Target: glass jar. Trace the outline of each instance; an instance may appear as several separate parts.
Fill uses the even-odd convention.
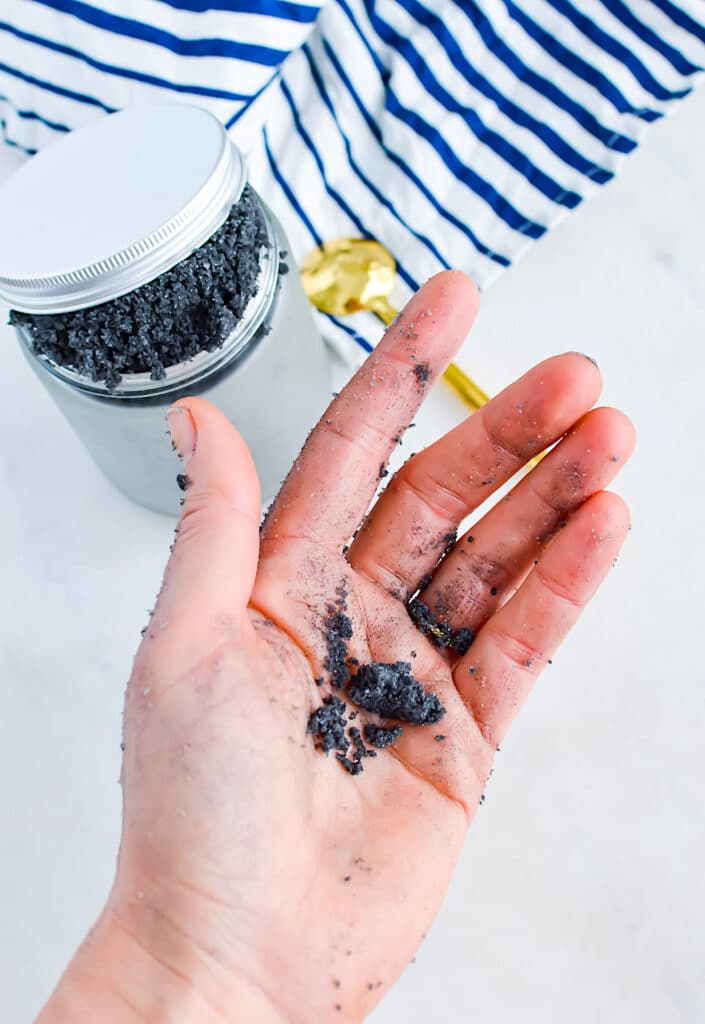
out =
[[[29,161],[0,192],[0,220],[6,227],[0,258],[0,295],[12,308],[37,323],[41,317],[97,307],[152,282],[191,256],[222,226],[246,187],[246,164],[218,121],[206,111],[180,103],[130,109],[111,115],[73,133]],[[181,470],[165,432],[165,410],[175,399],[200,394],[216,404],[236,426],[250,448],[260,476],[264,501],[273,497],[310,429],[329,401],[330,387],[325,351],[297,273],[287,272],[288,241],[277,219],[253,191],[266,237],[251,295],[239,319],[218,346],[164,369],[159,380],[146,371],[123,373],[118,383],[93,378],[38,351],[30,324],[15,326],[28,362],[107,477],[129,498],[156,511],[178,514],[180,495],[174,478]]]

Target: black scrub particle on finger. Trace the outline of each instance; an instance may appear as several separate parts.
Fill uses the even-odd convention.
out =
[[[261,535],[265,529],[270,518],[272,512],[274,508],[275,502],[273,501],[268,507],[265,512],[263,517],[259,529]]]
[[[393,718],[419,725],[435,724],[442,718],[446,710],[435,695],[426,691],[420,682],[412,676],[410,662],[383,663],[372,662],[361,666],[349,685],[348,696],[353,703],[384,718]]]
[[[368,743],[379,749],[383,749],[396,743],[403,733],[401,726],[384,727],[370,723],[364,726],[364,736]]]
[[[442,535],[437,542],[437,547],[443,549],[440,556],[439,562],[445,558],[455,547],[457,540],[457,530],[451,530]]]
[[[314,738],[317,747],[327,754],[331,750],[339,751],[344,756],[349,747],[349,742],[346,736],[346,704],[339,698],[331,695],[324,698],[323,706],[314,710],[309,719],[308,730]]]
[[[409,615],[421,633],[428,638],[433,645],[440,649],[449,649],[461,656],[465,654],[476,637],[473,630],[466,626],[455,632],[448,623],[436,618],[428,605],[417,598],[409,602],[408,609]]]
[[[418,382],[423,385],[423,384],[427,383],[431,375],[431,370],[428,362],[422,362],[424,363],[419,363],[414,366],[414,372]]]
[[[202,351],[213,351],[220,348],[244,315],[248,303],[257,290],[261,254],[267,245],[268,235],[259,202],[248,185],[223,225],[196,251],[156,279],[123,296],[89,308],[68,313],[35,315],[11,311],[10,322],[26,330],[36,353],[95,382],[104,382],[109,390],[115,390],[124,374],[148,373],[153,381],[165,379],[165,369],[191,359]]]
[[[442,742],[446,739],[446,735],[444,734],[438,734],[434,736],[434,740],[438,742]]]
[[[418,587],[418,591],[421,592],[425,590],[429,585],[433,577],[431,573],[427,573],[420,579]]]
[[[176,481],[178,486],[181,491],[185,492],[189,486],[191,482],[188,476],[180,473],[176,477]]]
[[[451,647],[454,652],[460,656],[464,655],[468,650],[474,641],[475,635],[472,629],[468,627],[464,627],[457,631],[454,635],[451,643]]]
[[[379,469],[378,475],[378,479],[383,479],[389,475],[388,471],[384,463],[381,463]]]
[[[169,552],[170,550],[170,556],[174,551],[176,546],[180,531],[180,525],[178,522],[174,530],[173,540],[170,545]]]
[[[453,630],[447,623],[438,622],[427,604],[419,599],[413,599],[408,606],[409,616],[423,635],[427,637],[436,647],[443,648],[450,647],[452,642]]]

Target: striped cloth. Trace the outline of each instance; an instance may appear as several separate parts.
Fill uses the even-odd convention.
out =
[[[0,123],[6,142],[33,153],[70,129],[127,105],[178,98],[210,108],[249,156],[252,181],[282,221],[298,260],[326,237],[376,237],[394,253],[405,293],[442,268],[462,267],[484,288],[561,218],[610,179],[647,129],[689,93],[705,65],[705,0],[326,0],[99,0],[2,0],[0,7]],[[324,335],[355,363],[379,337],[379,325],[369,313],[347,319],[320,317]]]

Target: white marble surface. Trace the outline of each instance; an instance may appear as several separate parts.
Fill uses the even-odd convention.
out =
[[[694,1024],[705,1020],[705,817],[703,809],[705,709],[702,657],[705,495],[705,447],[702,410],[705,363],[705,187],[705,90],[665,125],[658,126],[616,184],[575,215],[487,294],[479,325],[460,360],[490,389],[496,389],[540,357],[570,348],[597,356],[606,378],[605,399],[631,413],[639,429],[640,449],[619,485],[633,506],[634,529],[619,565],[506,741],[445,906],[415,963],[373,1017],[375,1024],[481,1021],[485,1024],[591,1024],[595,1021]],[[171,535],[171,524],[124,501],[102,478],[22,360],[9,329],[0,329],[0,484],[2,496],[0,736],[0,1018],[4,1024],[30,1020],[102,903],[111,879],[119,830],[120,711],[133,650],[157,587]],[[461,408],[439,389],[420,418],[415,442],[431,439],[460,415]],[[0,176],[9,173],[14,155],[0,153]]]

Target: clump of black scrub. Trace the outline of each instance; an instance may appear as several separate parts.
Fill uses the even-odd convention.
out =
[[[346,771],[353,775],[359,775],[363,770],[362,759],[366,757],[376,757],[376,751],[365,747],[360,730],[355,727],[350,727],[349,734],[354,750],[350,758],[341,753],[335,754],[338,760]]]
[[[331,695],[324,698],[323,706],[318,708],[311,714],[308,725],[309,730],[320,749],[326,753],[334,749],[344,754],[348,751],[349,742],[345,734],[347,723],[345,715],[346,705],[340,698]]]
[[[326,618],[323,623],[327,654],[323,664],[328,673],[331,685],[345,692],[348,699],[357,706],[380,716],[419,725],[437,724],[447,711],[435,695],[427,691],[411,673],[411,666],[409,662],[381,663],[375,661],[361,665],[357,658],[349,658],[348,641],[353,635],[352,621],[346,613],[348,590],[344,580],[336,589],[336,600],[328,605]],[[363,759],[377,756],[376,749],[383,749],[395,743],[403,735],[400,725],[365,724],[362,732],[355,726],[348,727],[347,708],[345,702],[337,696],[329,695],[324,698],[322,706],[313,710],[307,726],[318,748],[327,754],[335,749],[337,760],[348,773],[355,776],[363,772]],[[354,719],[358,711],[351,711],[349,718]],[[314,680],[320,687],[324,678]],[[351,675],[351,665],[356,671]]]
[[[337,751],[336,757],[346,771],[353,775],[358,775],[363,771],[362,760],[366,757],[376,757],[376,751],[365,747],[360,730],[352,726],[346,735],[348,723],[346,716],[346,704],[339,698],[331,695],[324,698],[323,706],[316,709],[309,718],[308,729],[313,736],[317,747],[327,754],[332,750]],[[352,755],[348,756],[351,743],[353,747]]]
[[[394,744],[401,736],[403,732],[401,726],[385,727],[376,725],[371,723],[364,726],[364,737],[372,746],[381,749]]]
[[[474,641],[474,633],[472,629],[468,627],[464,627],[455,633],[452,642],[451,647],[454,652],[461,656],[465,654]]]
[[[409,615],[422,633],[439,649],[447,648],[461,656],[465,654],[474,640],[474,631],[468,627],[464,627],[455,632],[448,623],[436,619],[428,605],[416,598],[408,606]]]
[[[213,351],[220,347],[238,323],[257,288],[262,250],[267,244],[267,230],[257,198],[250,187],[246,186],[238,203],[234,205],[225,223],[194,253],[156,279],[119,298],[86,309],[68,313],[36,315],[10,311],[10,323],[26,329],[35,352],[95,382],[103,382],[112,391],[121,383],[122,374],[149,373],[152,380],[163,380],[167,368],[191,359],[201,351]]]
[[[383,663],[372,662],[361,666],[349,685],[348,696],[354,703],[368,711],[376,713],[385,718],[392,718],[418,725],[435,724],[442,718],[446,710],[435,695],[425,690],[421,683],[412,676],[410,662]]]
[[[332,605],[329,609],[330,614],[325,622],[326,634],[327,656],[323,663],[325,668],[330,674],[330,680],[335,689],[344,689],[350,678],[350,671],[347,664],[348,654],[347,642],[353,635],[352,620],[341,610],[336,610]]]

